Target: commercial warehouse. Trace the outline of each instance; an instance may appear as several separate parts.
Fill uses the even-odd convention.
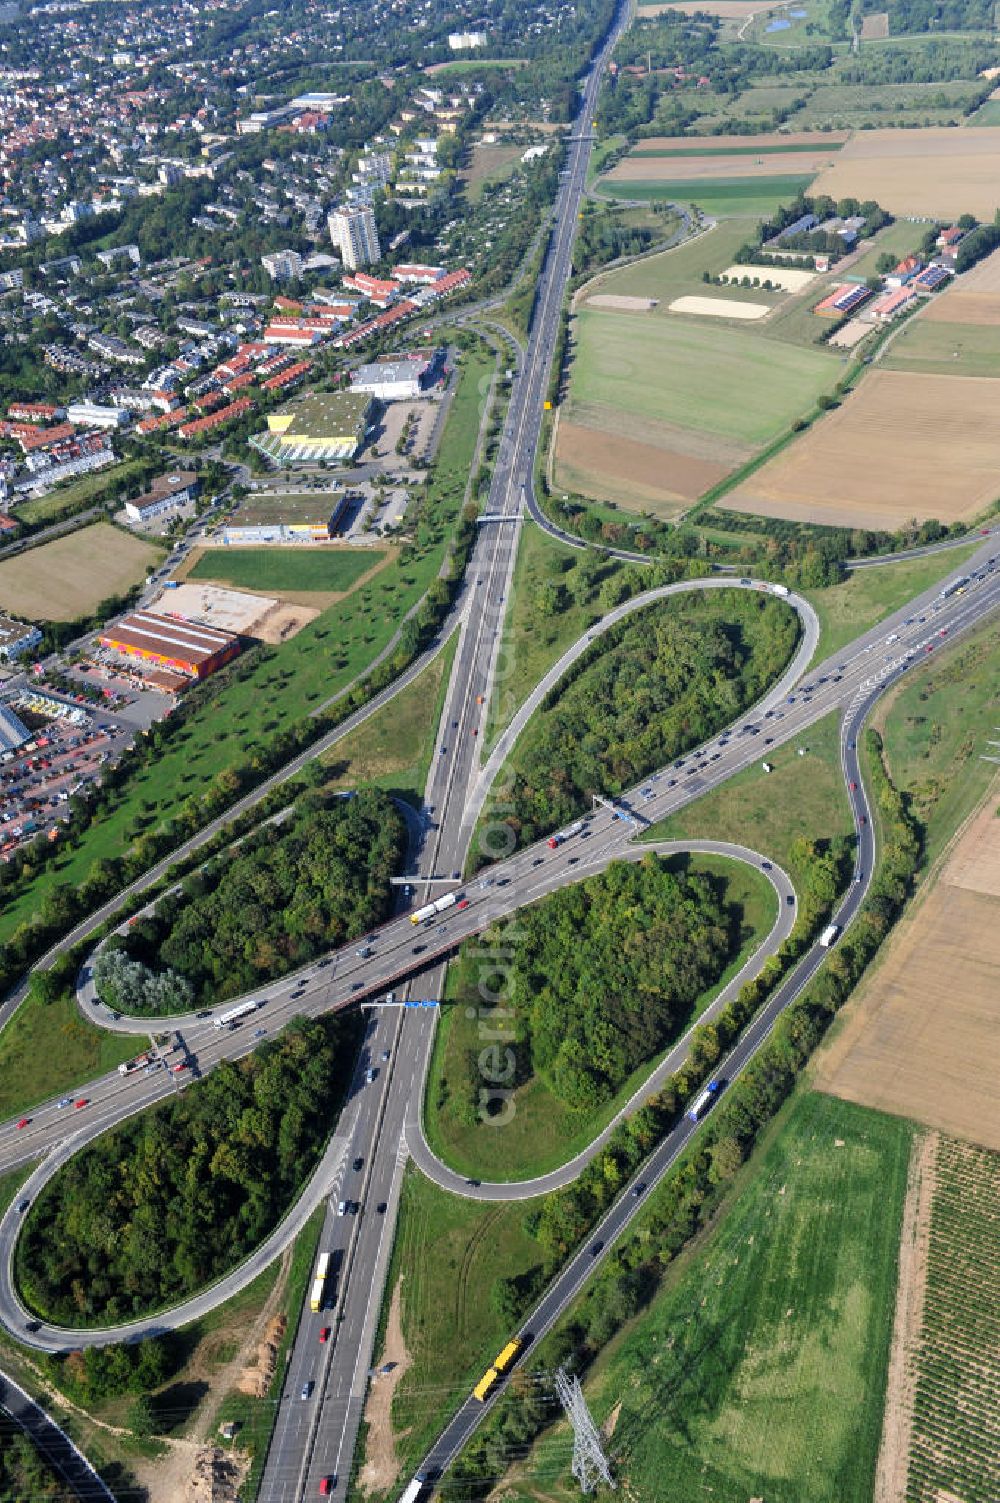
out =
[[[161,616],[145,611],[138,611],[107,627],[99,638],[102,645],[132,659],[138,659],[195,679],[204,679],[238,654],[240,647],[239,638],[227,632],[182,618]]]
[[[350,492],[336,491],[305,495],[252,496],[243,500],[222,529],[223,545],[256,544],[313,543],[330,541],[337,533],[339,524],[351,499]]]
[[[310,393],[288,407],[267,415],[268,433],[251,438],[252,445],[278,464],[311,463],[353,460],[365,438],[374,402],[369,394],[344,391],[331,394]]]

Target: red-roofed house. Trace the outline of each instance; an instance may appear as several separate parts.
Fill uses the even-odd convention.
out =
[[[900,288],[905,286],[917,276],[923,268],[923,263],[918,257],[911,255],[900,261],[894,269],[886,276],[886,285],[891,288]]]

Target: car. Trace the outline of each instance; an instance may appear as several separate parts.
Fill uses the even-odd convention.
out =
[[[859,817],[859,824],[863,826],[867,825],[867,819],[866,815],[862,814]]]
[[[457,902],[456,907],[457,910],[463,910],[469,906],[469,899],[463,898]]]
[[[369,1067],[366,1071],[366,1083],[372,1083],[376,1079],[378,1072],[376,1069]]]
[[[84,1098],[82,1097],[75,1100],[73,1104],[75,1109],[79,1110],[87,1106],[90,1098]]]
[[[849,784],[850,791],[856,791],[858,786],[856,781],[852,780]]]
[[[378,1214],[384,1214],[387,1210],[387,1203],[383,1201],[377,1204],[376,1209]]]
[[[762,870],[768,871],[772,869],[772,862],[765,860],[761,862]]]
[[[353,1167],[356,1172],[361,1170],[363,1165],[363,1158],[360,1155],[353,1160]]]
[[[182,1061],[172,1066],[172,1073],[178,1073],[184,1071],[187,1067],[186,1061]],[[77,1105],[86,1104],[77,1102]]]
[[[854,750],[856,744],[854,740],[848,741],[848,750]]]
[[[930,643],[926,645],[925,650],[926,653],[931,653],[933,650],[933,644]]]
[[[390,1049],[386,1049],[382,1051],[382,1060],[387,1062],[390,1058]]]
[[[319,1496],[329,1496],[337,1486],[337,1473],[325,1475],[320,1481]]]
[[[353,992],[359,991],[363,988],[363,984],[361,981],[357,981],[351,984],[351,990]]]
[[[372,950],[370,946],[366,945],[357,950],[356,954],[358,958],[370,958],[372,954]]]
[[[319,1333],[319,1340],[320,1344],[324,1344],[328,1341],[330,1334],[330,1326],[323,1326]]]
[[[604,1245],[603,1240],[598,1240],[592,1244],[589,1250],[591,1257],[597,1257],[602,1250]]]
[[[307,1380],[303,1385],[300,1394],[300,1398],[303,1400],[308,1400],[312,1393],[315,1385],[313,1380]]]
[[[948,634],[948,628],[946,627],[939,630],[939,636],[943,637]]]
[[[342,1199],[338,1202],[337,1213],[338,1216],[345,1216],[347,1212],[347,1201]]]
[[[447,747],[443,745],[440,749],[440,755],[442,756],[446,755],[447,751]]]
[[[58,1103],[58,1108],[61,1109],[68,1107],[72,1104],[72,1098],[68,1097],[63,1097]]]
[[[18,1205],[18,1210],[20,1214],[24,1214],[28,1209],[30,1205],[30,1200],[26,1198],[20,1201]]]
[[[864,873],[859,868],[855,873],[854,878],[854,883],[859,884],[864,880]]]
[[[634,1186],[631,1192],[633,1198],[639,1198],[644,1192],[646,1188],[646,1184],[643,1181]]]
[[[793,894],[788,894],[786,897],[786,902],[787,906],[795,907],[795,898]]]
[[[266,1028],[261,1027],[256,1030],[252,1036],[256,1039],[265,1036],[267,1031]]]

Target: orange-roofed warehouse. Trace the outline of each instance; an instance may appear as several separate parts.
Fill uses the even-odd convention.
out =
[[[105,628],[100,637],[100,644],[132,658],[137,658],[199,680],[207,677],[239,653],[239,638],[227,632],[179,617],[157,615],[143,611],[138,611]]]

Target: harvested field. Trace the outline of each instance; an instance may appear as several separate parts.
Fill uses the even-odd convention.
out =
[[[611,294],[602,294],[598,293],[589,298],[588,302],[590,306],[613,309],[623,311],[634,311],[647,312],[657,306],[657,299]]]
[[[793,132],[765,133],[751,137],[736,134],[704,136],[668,136],[643,138],[631,153],[630,158],[691,154],[703,157],[737,155],[759,155],[766,153],[807,150],[813,148],[831,149],[842,144],[849,138],[850,132],[797,131]],[[705,10],[704,6],[692,5],[692,9]],[[672,10],[683,6],[671,6]]]
[[[889,18],[888,13],[874,13],[864,16],[862,23],[861,36],[861,41],[886,39],[889,35]]]
[[[661,518],[673,516],[726,475],[729,467],[563,421],[559,425],[555,457],[555,485],[595,499],[612,501],[635,510],[648,508]]]
[[[696,295],[686,295],[672,301],[668,307],[671,312],[705,316],[732,318],[749,321],[754,321],[764,317],[771,311],[771,305],[741,301],[719,297],[711,297]]]
[[[0,609],[33,620],[71,621],[91,614],[102,600],[124,594],[143,579],[148,569],[160,563],[164,550],[103,522],[97,523],[32,549],[0,565]]]
[[[759,277],[761,281],[769,280],[774,287],[780,287],[783,291],[796,293],[802,290],[815,280],[817,274],[811,270],[804,270],[792,267],[774,267],[749,264],[733,264],[726,268],[722,275],[730,278]]]
[[[994,1084],[1000,1075],[1000,791],[1000,783],[994,782],[991,793],[959,838],[942,871],[892,936],[884,958],[850,1005],[842,1027],[817,1061],[817,1086],[833,1094],[913,1119],[996,1150],[1000,1149],[1000,1100]]]
[[[826,144],[809,151],[783,151],[755,154],[743,152],[723,155],[702,155],[690,152],[678,152],[668,155],[629,155],[601,180],[606,184],[615,185],[637,181],[697,182],[701,180],[771,178],[787,175],[799,177],[822,172],[829,167],[839,152]]]
[[[1000,391],[999,380],[876,371],[836,410],[724,499],[726,509],[833,525],[894,529],[911,519],[937,518],[945,523],[972,519],[1000,494],[1000,434],[996,422]]]
[[[989,127],[969,127],[958,130],[945,127],[932,127],[917,130],[877,129],[857,132],[813,185],[813,192],[839,198],[849,194],[863,200],[873,198],[895,215],[955,217],[967,211],[990,223],[1000,203],[1000,135]]]
[[[921,318],[934,322],[1000,326],[1000,250],[987,257],[940,295],[931,301]]]

